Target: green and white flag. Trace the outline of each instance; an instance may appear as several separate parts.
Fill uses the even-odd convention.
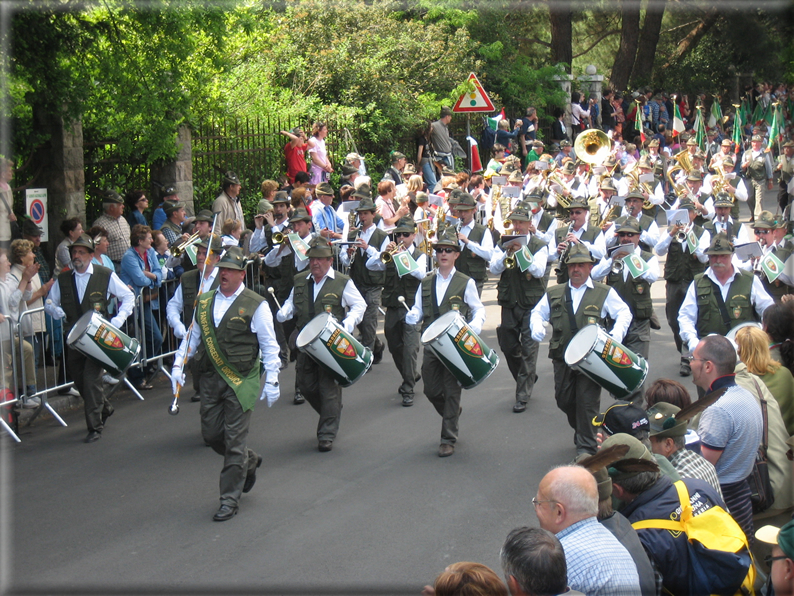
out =
[[[410,273],[418,269],[418,265],[411,255],[409,251],[405,250],[393,255],[393,260],[399,277],[401,278],[405,275]]]
[[[781,274],[784,268],[784,264],[774,253],[770,252],[764,257],[762,259],[760,263],[761,267],[770,283],[774,282]]]
[[[635,279],[645,273],[649,268],[648,264],[642,258],[635,254],[630,254],[622,259],[624,264],[628,269],[633,279]]]
[[[514,255],[521,272],[526,272],[528,268],[532,265],[534,258],[527,246],[522,246],[521,250],[517,251]]]
[[[709,115],[708,125],[710,128],[714,128],[719,124],[721,124],[723,116],[718,97],[714,96],[710,111],[710,117]]]
[[[192,244],[185,248],[184,252],[188,257],[193,265],[196,265],[196,261],[197,249],[195,244]]]
[[[686,240],[689,250],[690,254],[694,255],[697,248],[699,244],[699,240],[695,234],[694,230],[690,230],[686,236]]]
[[[304,261],[308,258],[306,254],[309,248],[308,244],[302,240],[298,234],[293,232],[288,234],[287,237],[290,243],[292,249],[298,257],[299,261]]]

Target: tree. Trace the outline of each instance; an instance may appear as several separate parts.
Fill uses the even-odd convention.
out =
[[[622,19],[620,44],[612,70],[610,81],[613,87],[626,90],[634,64],[639,40],[640,16],[640,4],[634,0],[621,0],[621,9]]]
[[[631,81],[633,85],[647,84],[652,80],[654,63],[657,53],[657,48],[660,37],[662,24],[664,17],[666,0],[655,0],[648,3],[646,10],[635,61],[631,74]]]

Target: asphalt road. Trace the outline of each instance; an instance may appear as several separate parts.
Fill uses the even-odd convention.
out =
[[[185,402],[178,417],[169,416],[170,387],[163,376],[143,403],[124,390],[113,396],[116,412],[107,425],[101,441],[88,445],[82,442],[86,432],[81,410],[68,413],[64,429],[49,418],[24,429],[19,446],[3,436],[2,560],[2,589],[28,593],[307,593],[417,593],[450,563],[467,560],[485,563],[500,573],[499,548],[511,528],[537,525],[531,502],[541,478],[550,467],[569,462],[575,455],[572,431],[555,404],[547,340],[540,348],[538,382],[526,413],[512,414],[514,384],[504,361],[484,384],[463,394],[459,439],[453,457],[438,458],[441,418],[419,391],[414,407],[403,408],[397,391],[400,381],[388,354],[364,379],[344,391],[340,432],[331,453],[318,453],[315,435],[317,416],[308,404],[293,406],[294,366],[281,373],[282,397],[270,410],[262,402],[255,407],[248,444],[265,457],[254,489],[242,499],[239,515],[225,523],[210,520],[218,505],[218,480],[223,459],[203,444],[199,431],[198,404]],[[680,380],[697,396],[692,380],[678,377],[679,360],[664,315],[664,281],[652,286],[655,307],[664,328],[652,332],[649,381],[662,377]],[[488,315],[482,339],[495,350],[499,311],[493,279],[483,293]],[[602,406],[612,399],[602,391]]]

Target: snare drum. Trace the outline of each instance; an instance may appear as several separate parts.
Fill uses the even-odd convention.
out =
[[[110,372],[124,373],[134,361],[140,351],[140,344],[137,338],[130,337],[114,326],[95,311],[88,311],[81,316],[71,330],[67,338],[67,345],[95,361]]]
[[[298,335],[296,342],[297,348],[309,356],[329,372],[341,387],[347,387],[353,384],[363,376],[371,367],[373,358],[371,350],[365,347],[343,328],[330,313],[321,313],[308,322]]]
[[[564,358],[567,365],[581,372],[619,399],[631,395],[642,385],[646,378],[648,371],[647,361],[641,356],[636,354],[608,335],[604,329],[594,324],[586,326],[574,335],[565,352]]]
[[[452,310],[441,316],[424,331],[421,340],[423,344],[429,347],[458,381],[464,389],[472,389],[488,378],[499,364],[499,358],[495,351],[489,348],[470,327],[458,311]]]

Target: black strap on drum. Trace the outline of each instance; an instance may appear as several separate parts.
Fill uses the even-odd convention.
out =
[[[713,290],[726,330],[731,330],[731,325],[729,315],[720,289],[718,285],[712,280],[710,280],[713,287]]]
[[[315,303],[316,299],[314,295],[314,287],[315,285],[313,276],[310,276],[308,282],[308,291],[311,298],[309,301],[310,305],[310,315],[312,319],[316,314],[315,309]]]
[[[76,282],[76,274],[73,269],[72,275],[70,277],[72,283],[72,287],[74,294],[74,298],[77,305],[78,311],[82,314],[85,312],[82,308],[82,300],[80,299]],[[86,285],[86,290],[88,289]],[[86,296],[84,294],[83,298]]]
[[[569,318],[569,322],[571,329],[571,334],[575,334],[579,331],[576,321],[575,314],[573,309],[573,305],[571,289],[570,284],[566,284],[566,298],[568,314]]]

